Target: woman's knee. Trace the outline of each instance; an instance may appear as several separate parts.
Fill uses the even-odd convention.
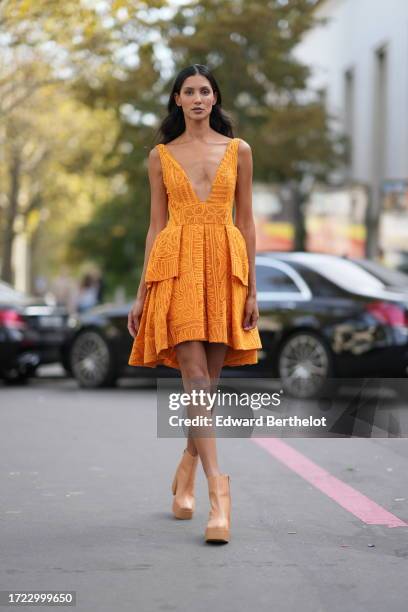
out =
[[[190,342],[183,343],[177,347],[176,345],[177,356],[183,378],[189,380],[208,384],[209,380],[209,374],[206,353],[202,343],[196,342]]]
[[[189,362],[185,364],[184,368],[182,370],[183,376],[190,384],[195,385],[208,387],[210,383],[210,379],[208,369],[205,364],[201,364]]]

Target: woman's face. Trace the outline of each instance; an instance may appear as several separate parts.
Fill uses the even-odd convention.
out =
[[[175,94],[175,101],[182,109],[185,116],[195,120],[200,120],[209,116],[216,101],[216,95],[213,91],[209,81],[202,75],[199,74],[187,77],[184,81],[179,94]],[[197,108],[202,110],[195,110]]]

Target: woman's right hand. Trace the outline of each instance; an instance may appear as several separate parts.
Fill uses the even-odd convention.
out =
[[[139,328],[140,323],[140,319],[143,309],[144,299],[140,298],[136,298],[128,315],[128,330],[131,336],[135,338]]]

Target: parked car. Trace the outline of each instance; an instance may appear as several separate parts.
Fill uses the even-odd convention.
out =
[[[406,377],[408,362],[408,276],[399,273],[388,280],[389,270],[377,263],[373,269],[369,260],[352,260],[334,255],[299,252],[267,252],[256,255],[257,298],[260,314],[258,322],[263,348],[259,350],[259,364],[222,369],[222,377],[240,376],[238,375],[279,378],[284,388],[293,396],[306,398],[319,395],[330,378],[349,378],[369,376],[392,377]],[[92,388],[115,384],[119,376],[154,377],[179,376],[179,371],[163,366],[153,368],[133,367],[127,365],[133,339],[127,329],[127,316],[132,303],[121,306],[108,304],[94,308],[77,318],[64,349],[73,374],[81,386]]]
[[[61,347],[66,339],[68,331],[68,313],[64,307],[49,304],[41,298],[30,296],[16,290],[10,285],[0,280],[0,377],[9,382],[23,382],[35,374],[37,367],[41,364],[61,362]]]
[[[316,395],[330,378],[350,378],[370,376],[387,377],[406,377],[408,361],[408,303],[407,276],[399,276],[397,287],[394,282],[385,282],[389,270],[384,266],[375,263],[376,275],[369,260],[350,259],[328,254],[296,252],[284,253],[266,253],[257,257],[257,283],[260,288],[258,298],[263,318],[277,323],[272,333],[266,332],[264,345],[273,357],[275,373],[291,394],[300,397],[308,397]],[[264,291],[268,283],[272,291]]]

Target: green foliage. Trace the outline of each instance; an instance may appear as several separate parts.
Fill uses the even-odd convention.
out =
[[[156,124],[163,115],[173,79],[178,70],[195,62],[207,64],[213,71],[221,87],[224,106],[232,116],[237,134],[251,144],[254,157],[254,180],[277,182],[300,181],[306,172],[321,180],[326,180],[331,170],[343,162],[343,140],[333,133],[328,116],[318,94],[311,95],[306,86],[309,69],[295,58],[292,50],[307,30],[317,23],[316,10],[317,2],[302,0],[259,2],[245,2],[241,0],[206,0],[187,4],[175,10],[171,19],[159,16],[146,20],[145,13],[131,9],[130,3],[121,2],[120,7],[127,10],[127,17],[122,24],[122,33],[129,42],[128,31],[133,34],[133,43],[138,45],[136,67],[123,65],[120,78],[116,77],[114,71],[97,76],[91,86],[82,79],[77,82],[76,95],[84,102],[94,107],[101,105],[117,108],[117,116],[121,126],[115,148],[116,164],[108,166],[111,173],[126,173],[129,190],[123,210],[115,200],[105,205],[113,208],[118,214],[138,221],[127,225],[127,234],[121,241],[113,238],[101,252],[105,269],[115,269],[123,284],[129,280],[129,255],[140,270],[144,255],[144,234],[149,214],[149,189],[146,166],[147,154],[153,145],[152,138],[155,124],[150,127],[146,117],[154,116]],[[145,37],[153,38],[153,32],[168,49],[174,66],[169,79],[161,76],[154,45]],[[96,251],[97,242],[91,241],[89,228],[81,231],[75,245],[82,245],[83,254]],[[97,226],[101,219],[101,212],[96,210],[93,222]],[[102,217],[114,225],[114,219],[102,212]],[[136,243],[137,247],[134,255],[128,245]],[[134,112],[136,118],[133,124],[129,110]]]
[[[144,241],[147,230],[146,218],[136,212],[137,208],[132,200],[122,197],[116,197],[97,209],[91,222],[80,227],[71,241],[69,258],[72,263],[79,264],[85,259],[90,259],[97,264],[103,273],[106,284],[107,295],[111,297],[118,283],[125,288],[129,295],[135,294],[144,259]]]
[[[323,181],[344,161],[344,140],[332,131],[332,118],[328,117],[318,93],[308,91],[306,85],[310,70],[294,56],[293,49],[307,31],[317,23],[316,8],[320,2],[311,0],[204,0],[179,6],[163,1],[112,0],[109,4],[68,0],[63,3],[52,0],[4,1],[0,6],[0,24],[10,33],[9,50],[30,49],[30,61],[48,63],[50,69],[38,74],[26,89],[27,67],[24,62],[17,64],[22,76],[13,77],[21,89],[20,97],[11,88],[7,105],[0,103],[0,119],[21,103],[26,103],[36,88],[43,88],[47,79],[71,101],[71,109],[83,115],[89,125],[74,122],[71,137],[62,131],[59,140],[50,143],[56,154],[52,164],[53,175],[41,172],[41,192],[55,194],[53,207],[70,218],[69,230],[64,235],[56,220],[47,227],[56,235],[44,237],[43,244],[65,244],[59,255],[77,268],[85,259],[98,263],[104,272],[110,294],[120,283],[134,296],[143,262],[150,203],[147,162],[157,124],[166,112],[165,106],[173,80],[179,69],[196,62],[206,64],[212,69],[221,89],[223,106],[233,118],[236,134],[250,143],[254,158],[254,180],[275,182],[300,181],[306,172]],[[50,106],[41,110],[53,129],[58,127],[59,109]],[[10,80],[10,74],[3,66],[4,81],[0,80],[0,94]],[[66,156],[60,143],[72,143]],[[70,186],[65,198],[60,185]]]

